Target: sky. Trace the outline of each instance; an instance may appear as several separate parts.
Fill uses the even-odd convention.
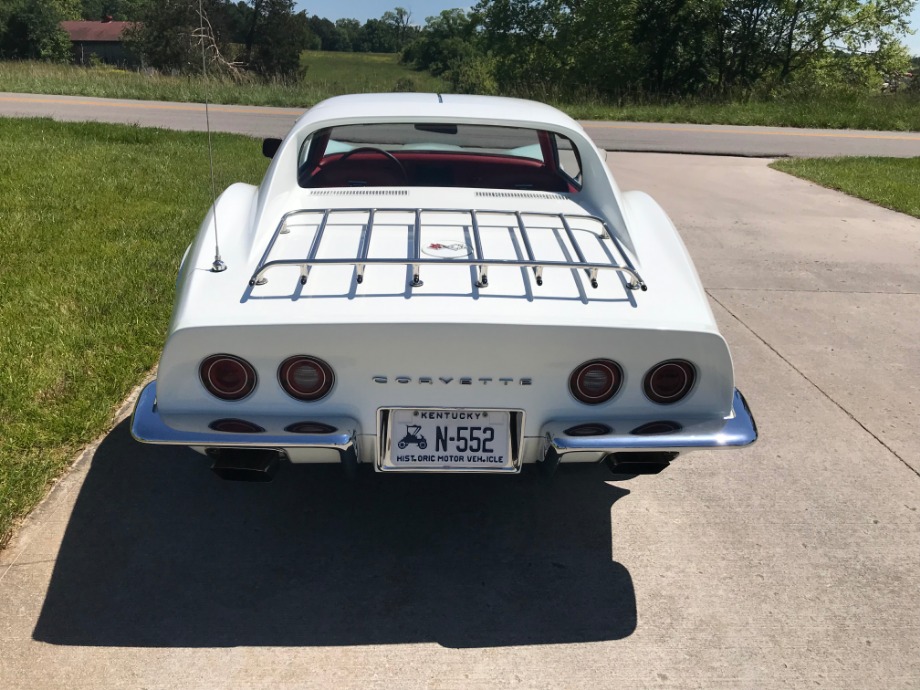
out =
[[[379,18],[387,11],[399,6],[404,7],[412,13],[412,24],[424,24],[425,18],[439,14],[441,10],[457,7],[468,9],[475,3],[465,4],[464,0],[301,0],[297,0],[297,9],[304,10],[311,15],[315,14],[333,20],[340,18],[355,18],[363,23],[372,18]],[[917,33],[903,39],[912,55],[920,56],[920,2],[918,2],[911,16],[911,26]]]
[[[339,18],[354,18],[363,23],[372,18],[380,18],[384,13],[397,7],[403,7],[410,10],[413,24],[424,25],[426,17],[438,15],[442,10],[458,7],[468,10],[476,1],[455,0],[451,1],[439,0],[297,0],[296,5],[298,10],[306,10],[309,15],[317,15],[334,21]]]

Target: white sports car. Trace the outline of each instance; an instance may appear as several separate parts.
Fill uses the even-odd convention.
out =
[[[212,457],[214,470],[226,478],[269,480],[281,459],[296,463],[338,462],[351,474],[364,464],[380,472],[462,472],[517,473],[529,462],[551,474],[560,463],[606,461],[616,473],[657,473],[682,452],[749,445],[758,437],[752,415],[733,382],[732,362],[689,255],[667,214],[644,192],[620,192],[599,151],[576,122],[549,106],[523,100],[437,94],[378,94],[336,97],[321,103],[303,115],[283,140],[265,139],[262,152],[273,159],[260,187],[234,183],[218,198],[180,265],[174,311],[156,380],[140,394],[131,431],[141,442],[189,446]]]

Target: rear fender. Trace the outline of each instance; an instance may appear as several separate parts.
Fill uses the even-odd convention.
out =
[[[689,290],[694,298],[704,305],[709,317],[711,326],[715,329],[715,320],[709,305],[709,301],[689,253],[675,226],[667,214],[653,198],[644,192],[632,191],[623,194],[623,204],[643,278],[648,285],[666,294],[685,294]]]
[[[179,315],[185,307],[185,301],[191,292],[187,287],[195,270],[210,270],[216,257],[216,249],[219,244],[221,258],[227,264],[240,264],[247,260],[254,237],[254,215],[258,188],[252,185],[237,183],[227,188],[218,198],[207,214],[194,241],[186,250],[181,263],[176,282],[176,297],[170,329],[170,333],[177,327]],[[215,207],[218,223],[215,232]]]

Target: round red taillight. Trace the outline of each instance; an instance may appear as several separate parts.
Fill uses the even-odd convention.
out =
[[[643,387],[646,396],[654,402],[662,404],[671,404],[683,399],[692,389],[695,379],[695,370],[692,364],[683,360],[669,360],[656,365],[646,374]]]
[[[586,362],[572,372],[569,382],[570,389],[575,398],[586,404],[597,404],[607,401],[615,395],[622,382],[622,370],[618,364],[610,360],[599,359]]]
[[[329,365],[315,357],[298,355],[286,359],[279,368],[278,375],[280,385],[290,396],[303,401],[316,401],[327,395],[334,385],[334,373]]]
[[[214,421],[208,425],[212,430],[229,433],[260,433],[266,430],[260,426],[248,421],[234,418],[227,418]]]
[[[249,363],[238,357],[226,354],[208,356],[200,365],[199,372],[202,383],[209,392],[219,398],[232,401],[244,399],[254,390],[257,380],[255,371]]]

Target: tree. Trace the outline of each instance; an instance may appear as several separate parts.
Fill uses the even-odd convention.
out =
[[[709,0],[638,0],[632,18],[624,18],[624,26],[627,30],[626,42],[633,48],[627,62],[629,74],[619,74],[620,78],[627,88],[653,94],[669,94],[696,93],[706,89],[710,83],[715,40],[720,14],[717,9],[720,3]]]
[[[359,39],[361,30],[361,24],[357,19],[345,18],[340,18],[335,21],[335,26],[341,37],[342,50],[349,52],[353,51]]]
[[[225,6],[224,13],[226,17],[226,23],[229,41],[235,44],[245,44],[252,20],[253,10],[249,3],[242,0],[238,0],[236,3],[230,2]]]
[[[264,77],[279,77],[286,80],[297,78],[302,74],[300,59],[301,52],[309,42],[311,34],[309,22],[304,12],[294,13],[294,0],[253,0],[253,19],[247,43],[247,66]]]
[[[208,57],[211,71],[219,71],[227,60],[218,58],[229,54],[228,30],[225,24],[226,14],[222,12],[226,4],[223,0],[202,0],[203,18],[198,12],[198,3],[187,0],[160,0],[144,5],[140,18],[140,23],[126,32],[125,40],[129,48],[140,56],[146,66],[169,72],[196,73],[202,71],[202,43],[206,42],[205,53]],[[200,35],[202,18],[206,27],[207,37]]]
[[[754,89],[782,88],[818,68],[844,86],[858,82],[868,85],[867,74],[903,62],[903,51],[896,49],[899,37],[908,30],[907,17],[915,0],[625,0],[480,0],[472,17],[477,26],[471,60],[485,54],[491,55],[495,79],[503,90],[560,96],[586,89],[607,96],[638,93],[669,97],[711,93],[749,93]]]
[[[398,52],[418,34],[418,28],[411,25],[411,13],[404,8],[399,7],[385,13],[380,19],[370,19],[362,25],[356,18],[341,18],[334,22],[316,15],[311,16],[308,21],[310,32],[307,48],[338,52],[380,52],[389,53]]]
[[[478,29],[479,51],[492,54],[495,58],[496,79],[504,92],[532,94],[545,98],[564,85],[583,81],[584,75],[575,76],[575,63],[580,57],[582,62],[593,63],[600,57],[592,41],[583,46],[578,42],[581,14],[578,10],[579,0],[572,0],[571,6],[566,0],[482,0],[474,9],[472,20]],[[585,17],[589,26],[592,19],[586,12]]]
[[[420,69],[425,69],[436,75],[444,74],[454,66],[471,56],[474,50],[473,25],[468,14],[460,9],[443,10],[439,15],[426,18],[426,24],[415,39],[404,50],[402,60]]]
[[[403,7],[397,7],[392,11],[386,11],[380,20],[384,24],[389,27],[394,36],[395,44],[395,51],[399,51],[403,49],[411,39],[414,33],[411,23],[411,12]]]
[[[249,3],[226,0],[203,0],[203,18],[199,15],[197,0],[149,0],[144,8],[139,25],[129,32],[128,39],[133,49],[140,54],[146,64],[157,69],[181,72],[196,72],[202,69],[202,48],[207,58],[210,70],[236,73],[241,69],[246,69],[264,78],[293,79],[301,74],[300,53],[310,42],[312,35],[305,12],[295,13],[293,0],[253,0]],[[245,50],[239,61],[233,54],[233,43],[242,42]]]
[[[47,60],[59,62],[69,61],[71,57],[71,45],[67,33],[60,28],[60,21],[79,18],[80,7],[76,0],[13,0],[13,2],[0,9],[0,58]]]
[[[346,50],[347,38],[335,25],[333,22],[328,19],[314,15],[309,18],[309,25],[313,34],[319,38],[321,50],[332,51],[341,51]]]
[[[369,19],[361,28],[358,34],[357,41],[353,47],[356,51],[365,52],[392,53],[397,51],[398,41],[394,27],[382,20]]]
[[[143,13],[143,7],[147,0],[81,0],[80,16],[85,20],[100,21],[110,16],[115,21],[137,21]]]

